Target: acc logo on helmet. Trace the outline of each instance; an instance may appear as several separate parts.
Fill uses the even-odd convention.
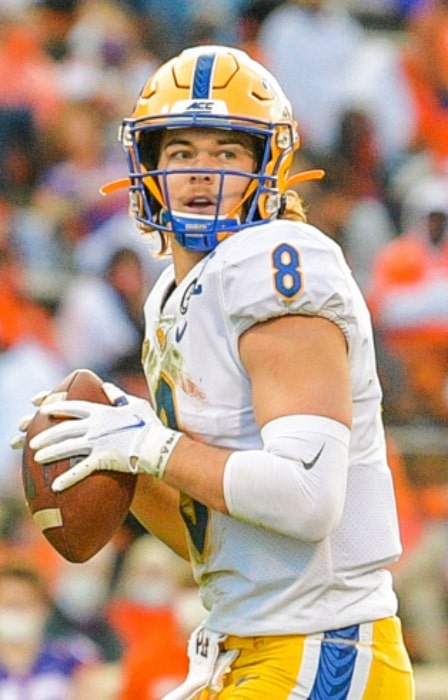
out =
[[[228,109],[226,103],[221,100],[181,100],[174,103],[171,110],[171,113],[198,112],[204,112],[210,114],[228,114]]]

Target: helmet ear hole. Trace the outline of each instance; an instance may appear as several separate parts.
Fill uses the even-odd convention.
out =
[[[253,141],[254,143],[254,152],[256,164],[255,168],[255,172],[260,172],[264,166],[265,153],[266,147],[266,137],[254,137]]]
[[[157,166],[160,151],[160,147],[162,136],[164,130],[160,130],[142,131],[137,145],[140,161],[147,170],[154,170]]]
[[[287,197],[286,193],[282,193],[280,197],[280,203],[278,211],[278,214],[280,217],[285,213],[287,204]]]

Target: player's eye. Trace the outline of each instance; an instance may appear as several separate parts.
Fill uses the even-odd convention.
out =
[[[185,147],[173,147],[175,146],[167,148],[165,153],[168,160],[181,161],[186,161],[190,160],[194,158],[194,154],[192,149]]]
[[[240,154],[237,149],[233,148],[224,148],[226,149],[221,149],[218,153],[218,157],[222,160],[228,161],[237,160],[242,154],[242,148]]]

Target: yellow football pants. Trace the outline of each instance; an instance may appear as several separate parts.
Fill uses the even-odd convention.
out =
[[[223,645],[225,649],[237,649],[241,651],[223,680],[223,689],[216,694],[205,690],[197,696],[198,700],[413,700],[415,696],[412,668],[403,642],[400,621],[393,617],[371,623],[365,623],[318,635],[262,637],[243,638],[229,636]]]

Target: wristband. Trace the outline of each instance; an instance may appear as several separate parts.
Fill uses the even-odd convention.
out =
[[[136,442],[129,460],[130,469],[135,473],[146,473],[159,479],[163,479],[165,474],[167,463],[178,441],[183,435],[183,433],[168,428],[161,423],[150,426],[150,429],[143,431],[143,434]]]

